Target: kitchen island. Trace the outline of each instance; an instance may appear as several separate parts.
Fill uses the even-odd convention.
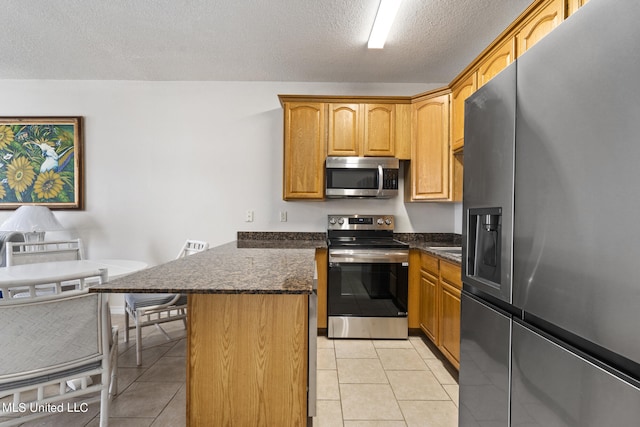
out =
[[[309,300],[313,290],[315,249],[325,246],[323,241],[292,240],[287,242],[234,242],[147,269],[91,288],[91,292],[122,293],[188,293],[187,359],[187,426],[229,425],[240,426],[301,426],[307,423]]]

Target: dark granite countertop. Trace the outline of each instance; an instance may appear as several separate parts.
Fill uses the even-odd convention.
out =
[[[461,264],[461,255],[457,255],[450,252],[446,252],[437,248],[456,247],[461,247],[462,238],[461,235],[448,233],[400,233],[395,236],[400,240],[409,243],[411,249],[417,249],[422,251],[439,257],[457,264]]]
[[[311,294],[315,266],[315,249],[327,247],[326,233],[264,232],[238,232],[238,240],[180,259],[161,264],[90,288],[93,292],[120,293],[251,293]],[[424,251],[459,264],[462,260],[453,254],[436,249],[440,247],[460,246],[460,236],[448,233],[397,233],[395,237],[410,244],[410,248]]]
[[[448,246],[453,247],[460,246],[458,245],[444,245],[438,242],[424,242],[424,243],[412,245],[411,247],[441,258],[459,265],[461,264],[461,254],[457,255],[450,252],[446,252],[440,249]]]
[[[327,243],[301,240],[273,241],[247,241],[233,242],[137,272],[90,288],[94,292],[117,293],[202,293],[232,294],[234,293],[311,294],[315,269],[315,248]]]
[[[277,249],[314,249],[327,247],[326,233],[312,233],[302,232],[298,233],[292,232],[238,232],[238,237],[237,244],[238,248],[254,248]]]
[[[238,232],[238,247],[267,248],[327,248],[326,233],[310,232]],[[461,256],[437,248],[448,247],[461,247],[461,235],[450,233],[395,233],[394,238],[408,243],[411,249],[417,249],[440,257],[446,260],[459,264],[461,263]]]

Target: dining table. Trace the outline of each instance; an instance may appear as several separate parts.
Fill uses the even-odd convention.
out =
[[[103,268],[107,268],[108,280],[118,278],[147,268],[148,264],[142,261],[122,259],[87,259],[85,260],[77,260],[59,261],[16,265],[0,268],[0,285],[18,285],[22,282],[29,282],[42,279],[44,281],[86,273],[90,273]]]

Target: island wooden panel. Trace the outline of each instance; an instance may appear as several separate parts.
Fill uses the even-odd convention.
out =
[[[328,249],[323,248],[321,249],[316,249],[316,254],[317,282],[317,294],[318,298],[317,313],[317,329],[322,329],[324,333],[328,327],[327,308],[327,296],[328,254]]]
[[[266,294],[189,294],[188,311],[187,426],[306,426],[307,408],[306,396],[307,374],[308,295]]]
[[[421,252],[417,249],[410,249],[409,258],[409,268],[408,272],[409,276],[408,281],[408,326],[410,330],[416,330],[420,328],[420,298],[421,294],[420,289],[421,264],[420,260]]]

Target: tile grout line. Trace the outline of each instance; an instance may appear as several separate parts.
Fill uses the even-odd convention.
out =
[[[336,375],[338,390],[338,395],[340,403],[341,419],[341,423],[343,427],[345,422],[344,415],[344,410],[342,394],[342,390],[340,386],[340,376],[338,366],[338,358],[336,346],[334,341],[332,346],[334,354],[334,357],[336,369]]]
[[[388,371],[384,366],[380,357],[380,353],[378,352],[379,348],[374,344],[376,343],[372,343],[377,356],[382,368],[388,384],[395,399],[396,404],[400,413],[402,416],[402,420],[406,426],[407,422],[406,417],[399,403],[397,394],[392,385],[388,375],[387,373]]]

